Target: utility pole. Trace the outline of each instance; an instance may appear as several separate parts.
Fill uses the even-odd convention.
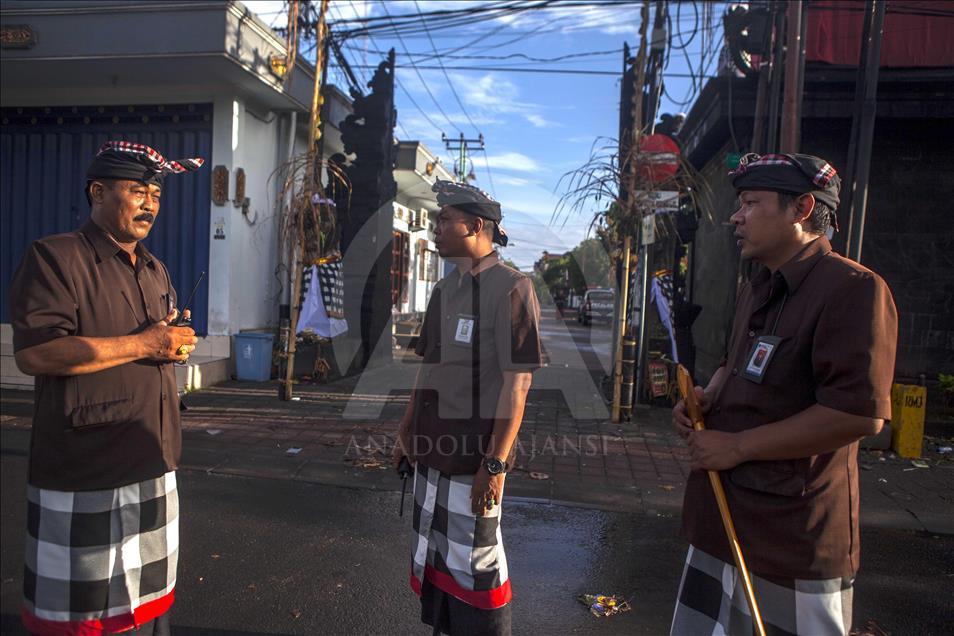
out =
[[[774,45],[772,53],[772,70],[769,88],[768,115],[765,151],[773,154],[778,151],[779,114],[781,81],[783,74],[785,12],[776,8],[774,16]]]
[[[326,71],[328,44],[326,16],[330,0],[321,0],[319,12],[315,48],[316,52],[315,77],[309,123],[309,139],[308,162],[305,178],[304,187],[307,198],[314,205],[327,205],[319,201],[324,199],[321,183],[321,172],[320,165],[322,148],[321,139],[321,107],[323,103],[322,88]],[[287,401],[291,400],[293,392],[294,364],[296,351],[297,326],[301,307],[301,287],[305,252],[305,239],[304,214],[300,210],[297,215],[297,230],[292,236],[293,246],[291,251],[294,274],[290,300],[290,327],[284,383],[283,399]],[[319,202],[315,204],[316,194]],[[318,284],[317,279],[311,284]]]
[[[459,153],[455,162],[454,173],[459,183],[465,183],[471,177],[467,173],[466,167],[467,163],[469,144],[479,144],[478,150],[484,150],[484,139],[481,133],[477,139],[465,139],[462,131],[458,139],[452,139],[447,137],[442,132],[442,139],[448,152],[455,151]]]
[[[886,0],[868,0],[865,7],[864,24],[859,65],[864,70],[859,74],[856,86],[855,107],[850,144],[855,146],[854,160],[850,168],[848,187],[850,193],[847,256],[860,264],[863,243],[870,165],[877,106],[877,88],[880,66],[880,57]]]
[[[638,152],[644,117],[644,91],[647,56],[647,34],[649,19],[650,0],[644,0],[641,11],[640,40],[639,49],[634,65],[634,87],[632,95],[632,122],[631,139],[627,158],[620,157],[621,167],[625,166],[627,170],[621,176],[624,181],[621,185],[627,189],[628,218],[641,218],[640,210],[636,199],[636,174],[637,168],[635,158]],[[613,386],[612,421],[616,423],[620,422],[620,413],[622,374],[622,357],[623,339],[626,333],[626,324],[629,282],[629,267],[632,236],[628,233],[624,238],[623,251],[620,264],[622,268],[620,299],[620,311],[618,319],[618,331],[614,347],[614,369]],[[641,340],[637,345],[641,351],[645,344]],[[641,318],[646,308],[641,307]],[[627,107],[621,103],[621,108]],[[640,390],[637,384],[636,391]]]
[[[801,121],[804,63],[803,18],[804,6],[802,2],[789,2],[787,13],[784,94],[782,115],[780,149],[780,153],[798,153],[801,136]]]
[[[651,262],[653,247],[644,237],[641,241],[640,260],[641,281],[640,292],[640,310],[638,328],[636,359],[636,374],[632,404],[638,403],[645,380],[648,361],[648,310],[650,290]],[[666,3],[659,1],[656,5],[656,11],[649,65],[650,78],[647,84],[649,107],[644,115],[645,123],[651,133],[655,130],[656,111],[658,107],[662,84],[661,76],[666,44],[664,32],[668,9]],[[655,212],[650,209],[645,212],[651,215]]]

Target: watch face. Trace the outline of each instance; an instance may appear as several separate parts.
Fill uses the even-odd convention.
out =
[[[490,474],[498,474],[504,472],[504,463],[500,459],[496,458],[487,458],[485,461],[485,465],[487,469]]]

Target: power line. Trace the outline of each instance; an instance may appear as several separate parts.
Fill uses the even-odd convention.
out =
[[[440,130],[440,127],[435,124],[428,115],[417,103],[409,91],[403,85],[395,71],[394,78],[396,83],[408,98],[412,104],[430,124],[435,130]],[[407,139],[410,141],[412,137],[398,120],[398,125],[404,133]],[[369,65],[351,65],[355,68],[373,68]],[[352,0],[348,1],[357,15],[357,8]],[[372,36],[368,34],[368,38],[376,47],[377,44]]]
[[[410,53],[412,57],[417,58],[418,62],[438,57],[451,59],[474,60],[501,60],[521,59],[536,63],[555,63],[576,60],[589,57],[599,57],[613,55],[617,55],[622,52],[623,48],[611,49],[613,50],[575,52],[553,57],[536,57],[527,55],[523,53],[514,53],[506,55],[466,55],[442,54],[435,51],[435,55],[420,53]],[[500,48],[504,44],[497,44],[492,48]],[[346,48],[354,49],[354,46],[345,45]],[[371,51],[381,55],[382,51]]]
[[[491,72],[507,72],[553,74],[588,75],[599,76],[612,76],[616,77],[620,76],[620,71],[580,69],[557,69],[513,67],[467,66],[447,66],[448,70]],[[668,73],[667,77],[687,78],[691,79],[700,77],[700,75],[684,73]],[[437,66],[411,66],[421,70],[439,70]],[[705,74],[704,78],[711,78],[715,76]],[[363,68],[377,68],[368,65]],[[396,69],[405,67],[396,65]]]
[[[464,106],[445,67],[437,50],[437,47],[423,18],[420,18],[424,27],[438,63],[451,91],[461,110],[471,125],[480,136],[481,144],[479,149],[484,151],[484,162],[489,184],[494,197],[496,198],[496,194],[489,162],[486,155],[486,150],[483,143],[483,136]],[[416,7],[420,13],[420,7],[417,0],[413,0]],[[461,171],[463,174],[463,166]],[[464,135],[461,135],[462,140]]]
[[[413,68],[423,87],[437,108],[440,113],[448,123],[450,127],[462,132],[451,120],[444,111],[428,86],[416,65],[411,60],[410,65]],[[402,47],[408,55],[410,57],[406,44],[400,34],[396,33],[399,41]],[[387,16],[390,18],[390,15],[388,11],[384,0],[379,0],[379,3]],[[395,77],[397,76],[395,72]],[[440,128],[435,126],[435,128]]]
[[[497,198],[488,157],[487,158],[487,153],[485,148],[480,148],[483,152],[483,156],[485,167],[487,174],[490,187],[494,198]]]
[[[474,129],[480,134],[479,129],[470,116],[463,104],[443,64],[439,55],[437,55],[437,48],[422,18],[422,24],[424,27],[441,70],[454,97],[463,114]],[[420,11],[417,0],[414,0],[415,7]]]

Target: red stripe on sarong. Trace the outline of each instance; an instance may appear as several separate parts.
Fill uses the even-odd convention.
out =
[[[174,589],[169,594],[144,604],[137,608],[133,612],[101,619],[93,619],[78,621],[56,621],[44,619],[35,615],[25,607],[21,607],[21,618],[24,625],[31,633],[47,636],[99,636],[103,634],[127,631],[152,620],[162,615],[168,611],[174,602]]]
[[[430,565],[425,565],[425,577],[434,585],[443,591],[476,608],[490,610],[499,608],[512,601],[512,591],[509,579],[498,587],[491,590],[482,590],[478,591],[465,589],[456,582],[451,575],[438,571]],[[421,583],[412,572],[410,576],[410,584],[415,593],[419,596],[422,594]]]

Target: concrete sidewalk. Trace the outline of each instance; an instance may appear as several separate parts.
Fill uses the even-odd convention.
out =
[[[389,385],[349,378],[327,385],[296,385],[296,401],[279,401],[277,383],[230,382],[184,396],[188,409],[183,414],[184,446],[182,468],[210,473],[295,480],[356,488],[399,491],[402,483],[390,468],[390,452],[399,420],[407,405],[407,391],[363,393],[361,388]],[[517,467],[507,478],[507,495],[531,501],[663,516],[679,515],[688,468],[687,453],[680,438],[671,430],[669,409],[637,409],[632,421],[617,425],[601,419],[573,419],[560,391],[531,390],[519,439]],[[861,451],[862,525],[954,535],[954,453],[939,454],[935,448],[951,444],[950,440],[927,439],[923,458],[929,468],[919,468],[889,452]],[[32,398],[29,392],[3,390],[1,417],[4,449],[27,452]],[[377,373],[408,374],[407,365],[397,363]]]

